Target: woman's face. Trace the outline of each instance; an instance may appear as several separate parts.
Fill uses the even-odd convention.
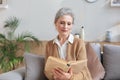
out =
[[[68,36],[70,34],[73,24],[73,18],[69,15],[63,15],[65,16],[61,16],[60,19],[59,17],[55,23],[56,28],[59,34],[59,35],[64,36]]]

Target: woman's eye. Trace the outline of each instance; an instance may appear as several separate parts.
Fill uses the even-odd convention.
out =
[[[60,24],[66,24],[64,22],[60,22]]]
[[[71,23],[66,23],[69,25],[71,25]]]

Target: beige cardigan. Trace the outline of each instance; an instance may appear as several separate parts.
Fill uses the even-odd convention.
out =
[[[66,54],[67,52],[66,56],[67,54],[66,59],[67,61],[74,60],[72,61],[81,60],[87,59],[85,45],[83,40],[76,38],[74,38],[74,42],[72,44],[69,42],[67,47],[67,51]],[[59,58],[60,58],[59,53],[57,52],[59,52],[57,47],[58,47],[56,43],[53,42],[53,40],[50,41],[49,40],[46,46],[46,61],[49,56],[53,56]],[[77,74],[73,74],[72,78],[70,79],[73,80],[92,80],[90,73],[87,66],[87,61],[86,63],[86,67],[85,65],[83,70],[80,70],[82,71]]]

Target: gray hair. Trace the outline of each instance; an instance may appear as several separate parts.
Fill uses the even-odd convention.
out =
[[[56,14],[54,22],[55,24],[57,20],[62,16],[66,15],[70,15],[73,19],[73,24],[74,22],[74,15],[71,9],[69,8],[61,8],[61,10],[60,8]]]

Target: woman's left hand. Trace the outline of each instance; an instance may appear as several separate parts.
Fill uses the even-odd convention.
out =
[[[59,68],[55,68],[53,71],[53,76],[54,80],[70,80],[71,76],[73,75],[73,73],[71,69],[71,67],[68,72],[64,72],[63,70]]]

